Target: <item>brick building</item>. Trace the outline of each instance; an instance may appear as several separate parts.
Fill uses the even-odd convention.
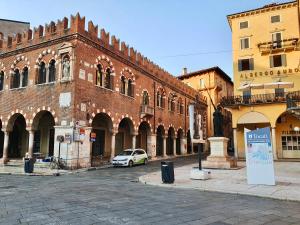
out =
[[[191,144],[188,136],[189,128],[187,110],[188,104],[198,99],[202,108],[203,127],[206,127],[206,99],[196,91],[181,82],[135,50],[108,33],[103,29],[98,33],[98,28],[90,20],[87,31],[85,27],[85,17],[71,16],[70,26],[67,17],[56,23],[52,22],[17,35],[13,37],[8,36],[7,40],[0,40],[0,75],[0,116],[2,127],[0,142],[0,154],[3,162],[10,158],[21,158],[27,151],[31,154],[40,153],[45,156],[60,156],[66,160],[71,167],[78,165],[82,167],[96,165],[104,159],[109,159],[125,148],[134,147],[144,148],[152,158],[191,153]],[[65,141],[59,144],[57,136],[65,136]],[[91,132],[95,141],[91,142],[90,136]]]

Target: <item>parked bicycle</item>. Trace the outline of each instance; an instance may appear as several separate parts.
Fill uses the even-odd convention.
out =
[[[61,158],[57,157],[55,157],[53,156],[51,161],[50,164],[50,168],[53,169],[65,169],[67,168],[67,164],[66,161]]]

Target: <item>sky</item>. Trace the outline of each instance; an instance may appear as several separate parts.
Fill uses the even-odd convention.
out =
[[[25,0],[0,0],[0,7],[1,11],[0,18],[30,22],[32,28],[66,17],[70,18],[71,14],[75,15],[77,12],[86,17],[86,23],[91,20],[102,28],[124,41],[160,66],[175,76],[182,74],[182,68],[186,67],[189,72],[195,71],[215,66],[219,66],[222,69],[232,78],[232,60],[231,31],[226,18],[227,15],[243,11],[257,8],[275,2],[271,0],[211,0],[207,1],[201,0],[83,0]],[[287,2],[282,0],[276,0],[277,3]]]

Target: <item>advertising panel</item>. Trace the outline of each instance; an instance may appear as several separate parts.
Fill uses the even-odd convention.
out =
[[[270,128],[266,127],[267,128],[263,128],[251,131],[247,129],[244,130],[245,138],[246,159],[247,173],[247,180],[248,184],[258,184],[271,185],[275,185],[274,165],[273,160],[273,155]]]

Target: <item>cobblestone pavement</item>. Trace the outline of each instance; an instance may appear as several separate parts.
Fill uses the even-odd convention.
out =
[[[194,225],[208,224],[215,225],[238,224],[246,225],[265,224],[275,224],[279,225],[300,224],[300,203],[245,196],[188,190],[149,186],[137,182],[137,178],[142,175],[159,169],[159,162],[154,162],[144,166],[139,166],[132,168],[110,168],[57,177],[0,175],[0,224],[78,224],[82,225],[95,224],[105,224],[109,225],[116,224],[161,224],[168,225],[183,224]],[[175,166],[180,166],[197,161],[195,157],[181,158],[175,160]]]

